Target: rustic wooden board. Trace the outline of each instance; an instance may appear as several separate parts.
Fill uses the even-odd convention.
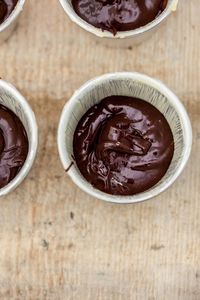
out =
[[[137,47],[130,49],[111,49],[93,41],[66,17],[57,0],[47,0],[37,1],[29,0],[14,35],[0,47],[0,76],[15,85],[27,98],[35,111],[39,125],[40,139],[38,156],[30,175],[15,192],[1,200],[0,213],[0,299],[29,300],[89,300],[133,300],[161,300],[165,299],[200,300],[200,167],[199,163],[200,143],[200,44],[199,26],[200,0],[181,0],[177,13],[168,20],[167,24],[148,41]],[[56,134],[59,117],[64,103],[80,85],[90,78],[104,73],[123,70],[142,72],[162,80],[182,99],[190,114],[194,133],[194,143],[190,161],[185,171],[173,187],[156,199],[136,205],[113,205],[91,198],[77,188],[65,174],[59,161],[56,142]]]

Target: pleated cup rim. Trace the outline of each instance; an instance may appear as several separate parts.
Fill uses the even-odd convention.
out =
[[[166,8],[165,9],[160,15],[151,22],[139,28],[133,30],[117,32],[115,36],[110,32],[106,30],[102,31],[101,29],[97,28],[94,26],[85,21],[80,17],[79,17],[70,4],[71,1],[67,0],[59,0],[62,7],[71,20],[85,30],[100,38],[116,39],[120,39],[131,38],[139,36],[149,31],[158,26],[174,11],[176,11],[178,3],[179,0],[167,0],[169,1]]]
[[[95,78],[88,81],[79,88],[65,105],[62,112],[60,119],[57,138],[58,148],[60,159],[64,169],[76,185],[91,196],[105,201],[124,204],[127,203],[134,203],[144,201],[156,196],[171,186],[182,172],[189,158],[192,145],[192,130],[190,120],[186,111],[182,103],[174,93],[160,81],[152,78],[146,75],[134,72],[122,72],[118,73],[112,73],[103,75]],[[169,179],[161,185],[157,184],[150,189],[144,192],[135,195],[127,196],[110,195],[99,190],[92,186],[80,173],[74,161],[70,169],[69,167],[72,161],[72,153],[70,153],[66,146],[66,134],[69,135],[69,125],[72,119],[72,116],[76,110],[82,95],[88,90],[88,92],[92,89],[96,88],[100,85],[112,80],[126,80],[126,79],[139,82],[154,88],[167,97],[170,103],[172,103],[180,119],[184,141],[181,158],[178,166],[176,169],[175,173],[171,174]],[[69,146],[73,149],[73,145]],[[73,140],[73,137],[69,137]]]
[[[11,84],[1,79],[0,82],[0,97],[2,92],[9,96],[11,102],[13,106],[20,107],[21,110],[20,115],[22,112],[26,122],[28,124],[29,132],[27,131],[26,126],[24,126],[28,136],[29,148],[28,154],[25,162],[21,169],[14,179],[11,181],[4,187],[0,189],[0,196],[4,196],[11,192],[18,187],[28,174],[34,162],[36,156],[38,145],[38,128],[34,112],[26,100],[16,88]],[[7,104],[3,103],[4,107]],[[11,108],[8,106],[9,110]],[[17,117],[21,119],[20,116]],[[4,99],[4,96],[1,97]]]

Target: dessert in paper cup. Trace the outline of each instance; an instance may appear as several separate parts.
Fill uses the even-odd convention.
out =
[[[87,193],[98,199],[118,203],[133,203],[143,201],[156,196],[172,185],[184,168],[188,160],[192,144],[192,131],[190,121],[184,106],[174,93],[161,82],[148,76],[137,73],[123,73],[106,74],[91,80],[86,83],[78,90],[74,94],[66,104],[61,115],[58,131],[58,146],[61,162],[66,172],[74,182],[78,186]]]
[[[4,196],[14,190],[22,182],[29,172],[33,164],[36,155],[38,143],[38,136],[37,125],[34,113],[28,103],[21,94],[17,91],[15,87],[8,83],[0,79],[0,158],[0,196]]]
[[[15,28],[17,24],[18,18],[24,6],[25,0],[0,0],[0,43],[1,43],[8,39],[12,33]]]
[[[118,45],[124,47],[134,44],[140,43],[150,37],[153,33],[168,17],[173,12],[177,10],[178,0],[148,0],[150,1],[142,0],[121,0],[106,1],[92,0],[59,0],[65,12],[71,20],[82,28],[87,32],[91,34],[99,40],[107,45],[114,46]]]

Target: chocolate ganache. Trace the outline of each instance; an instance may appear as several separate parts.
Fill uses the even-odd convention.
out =
[[[74,134],[73,146],[76,163],[83,176],[96,188],[104,192],[115,195],[133,195],[144,191],[152,187],[163,177],[167,170],[173,157],[174,149],[174,141],[172,132],[167,121],[160,111],[152,105],[143,100],[135,98],[123,96],[111,96],[104,99],[98,104],[88,110],[79,122]]]
[[[115,35],[119,31],[126,31],[135,29],[145,25],[149,23],[155,19],[166,7],[168,0],[72,0],[72,4],[75,11],[81,18],[90,24],[94,26],[103,30],[107,30],[111,32]]]
[[[0,0],[0,24],[4,22],[7,17],[9,16],[15,7],[18,1],[19,0]]]
[[[18,174],[24,163],[27,157],[28,151],[28,140],[26,132],[22,123],[20,120],[12,111],[1,105],[0,106],[0,188],[5,186]]]

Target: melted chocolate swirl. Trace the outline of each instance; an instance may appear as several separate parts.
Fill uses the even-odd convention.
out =
[[[126,31],[135,29],[145,25],[149,23],[155,19],[166,7],[168,0],[72,0],[72,4],[75,11],[81,18],[90,24],[94,26],[103,30],[107,30],[111,32],[115,35],[119,31]]]
[[[1,105],[0,106],[0,188],[5,186],[18,174],[25,161],[27,157],[28,151],[28,141],[26,133],[23,125],[20,120],[12,111]]]
[[[107,193],[117,195],[132,195],[147,190],[157,183],[165,174],[173,157],[174,149],[174,142],[172,133],[167,121],[163,115],[152,105],[143,100],[122,96],[112,96],[104,99],[98,104],[89,109],[79,122],[74,135],[74,154],[77,165],[84,177],[95,187]]]
[[[11,13],[15,7],[17,3],[18,0],[0,0],[0,24],[4,22]]]

